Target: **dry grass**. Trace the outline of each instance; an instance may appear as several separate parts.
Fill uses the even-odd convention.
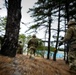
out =
[[[35,59],[29,59],[29,57],[24,55],[21,55],[17,54],[15,58],[11,58],[3,56],[0,56],[0,75],[73,75],[75,74],[71,74],[69,71],[69,66],[66,64],[65,63],[63,60],[60,60],[54,61],[50,59],[51,60],[44,59],[40,57],[35,57]]]

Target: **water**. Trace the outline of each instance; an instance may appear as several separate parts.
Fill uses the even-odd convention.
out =
[[[56,58],[64,58],[64,52],[60,51],[58,51],[56,55]],[[45,59],[47,57],[47,53],[49,52],[45,51],[44,55]],[[50,52],[50,57],[53,58],[53,56],[54,52]]]

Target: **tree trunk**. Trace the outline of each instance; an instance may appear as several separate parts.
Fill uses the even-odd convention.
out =
[[[58,21],[58,28],[57,35],[57,39],[55,49],[57,50],[54,51],[53,60],[56,61],[56,55],[58,50],[57,49],[59,37],[60,27],[60,1],[59,4],[59,10]]]
[[[68,0],[66,0],[65,7],[66,11],[67,23],[68,23],[70,18],[69,15],[69,8],[68,10],[69,6]],[[66,62],[68,65],[68,55],[69,47],[69,43],[67,43],[67,58]]]
[[[51,58],[50,57],[50,45],[51,33],[51,7],[49,10],[49,14],[48,12],[49,16],[48,14],[49,23],[48,21],[49,27],[48,32],[49,30],[48,39],[48,48],[47,59]]]
[[[21,13],[21,0],[8,0],[8,4],[7,15],[7,20],[6,27],[6,31],[3,41],[1,48],[1,54],[7,56],[11,57],[15,57],[18,43],[19,31],[20,27]]]

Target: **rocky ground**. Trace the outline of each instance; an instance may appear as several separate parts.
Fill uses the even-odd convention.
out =
[[[1,56],[0,54],[0,75],[76,75],[76,74],[72,73],[69,71],[69,67],[63,60],[59,59],[56,61],[51,60],[53,59],[48,60],[40,57],[35,57],[35,59],[29,59],[29,57],[25,55],[23,55],[17,54],[16,57],[12,58],[5,56]]]

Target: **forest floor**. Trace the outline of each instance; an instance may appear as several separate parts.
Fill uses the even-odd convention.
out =
[[[16,57],[12,58],[5,56],[1,56],[0,54],[0,75],[76,75],[76,74],[72,73],[69,71],[69,67],[68,64],[66,64],[64,60],[58,59],[56,60],[58,61],[54,61],[51,59],[48,60],[41,57],[35,57],[34,59],[30,59],[28,56],[24,55],[17,54]]]

